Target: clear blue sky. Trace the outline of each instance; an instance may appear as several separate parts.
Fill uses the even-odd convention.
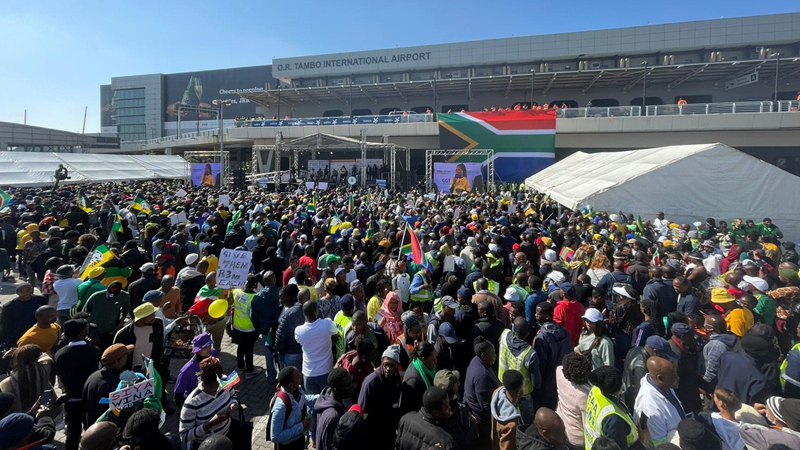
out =
[[[800,10],[798,0],[658,1],[621,0],[600,2],[583,0],[559,1],[512,0],[489,2],[484,0],[430,1],[403,0],[346,2],[336,1],[220,1],[146,0],[118,2],[99,1],[1,0],[0,7],[0,121],[22,122],[25,109],[29,124],[73,131],[81,130],[84,108],[88,105],[87,132],[99,132],[99,85],[110,83],[110,77],[151,73],[166,73],[269,64],[273,58],[518,36],[788,12]]]

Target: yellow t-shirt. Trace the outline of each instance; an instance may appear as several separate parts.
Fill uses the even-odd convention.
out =
[[[208,262],[208,268],[206,272],[205,273],[206,275],[216,271],[217,270],[219,265],[219,261],[217,257],[215,255],[211,255],[207,257],[205,257],[202,259]]]
[[[375,321],[375,318],[382,304],[381,299],[376,295],[371,297],[368,303],[367,308],[368,321],[373,322]]]
[[[42,353],[50,353],[53,347],[56,343],[61,332],[61,328],[58,324],[54,323],[47,328],[41,328],[36,325],[32,326],[29,330],[24,333],[17,343],[17,346],[32,344],[38,345],[41,349]]]
[[[470,191],[470,186],[469,181],[465,176],[460,178],[455,178],[451,179],[451,183],[450,188],[451,193],[459,193],[463,191]]]

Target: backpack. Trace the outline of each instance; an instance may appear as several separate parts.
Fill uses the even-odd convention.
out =
[[[636,291],[632,284],[632,278],[630,275],[626,275],[626,281],[620,281],[616,279],[616,277],[611,289],[608,294],[612,305],[616,305],[621,299],[620,295],[613,291],[615,288],[620,287],[625,288],[629,287]]]
[[[286,408],[286,412],[284,421],[284,425],[289,418],[292,412],[292,404],[291,400],[287,394],[283,390],[279,389],[270,401],[269,406],[269,413],[267,418],[266,427],[266,440],[271,443],[271,434],[272,410],[275,403],[278,398],[283,402]],[[275,444],[275,450],[279,449],[278,444]]]

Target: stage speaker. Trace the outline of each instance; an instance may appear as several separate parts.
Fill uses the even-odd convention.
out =
[[[245,189],[245,171],[242,169],[233,169],[233,183],[235,188],[240,189]]]

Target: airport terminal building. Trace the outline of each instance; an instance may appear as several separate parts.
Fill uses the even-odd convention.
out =
[[[497,39],[356,52],[275,59],[271,65],[174,74],[156,74],[114,77],[109,85],[101,86],[102,132],[117,134],[123,142],[150,139],[178,133],[176,104],[207,106],[217,99],[234,101],[224,114],[228,127],[234,117],[293,118],[384,115],[392,111],[441,112],[512,106],[519,103],[552,104],[571,107],[641,105],[646,77],[646,105],[675,104],[681,97],[689,103],[712,103],[774,99],[776,88],[778,100],[795,100],[800,88],[800,13],[782,14]],[[218,124],[211,115],[182,112],[181,132],[216,128]]]

